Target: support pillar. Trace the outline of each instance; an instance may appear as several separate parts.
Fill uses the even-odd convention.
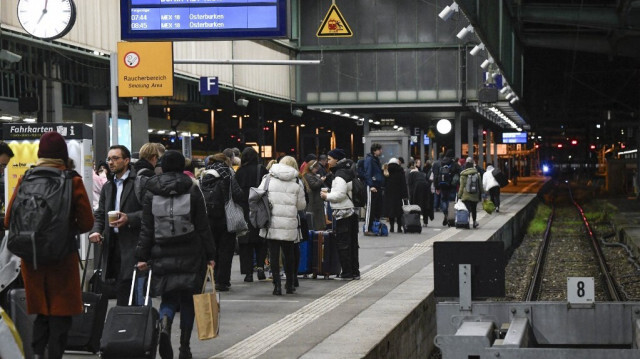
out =
[[[148,103],[148,98],[143,98],[141,104],[137,101],[132,101],[128,107],[129,115],[131,118],[131,152],[137,152],[145,143],[149,142],[149,137],[148,130],[149,126]]]
[[[425,161],[425,154],[424,135],[424,129],[421,128],[419,134],[419,140],[418,138],[419,144],[420,153],[419,156],[420,162],[422,166],[423,167],[424,167]],[[421,170],[421,169],[422,168],[418,169]]]
[[[54,81],[46,78],[42,83],[43,92],[42,95],[42,122],[44,123],[63,122],[62,89],[62,84],[58,81]],[[49,78],[59,78],[59,66],[48,62],[43,63],[45,73],[49,74]]]
[[[474,158],[474,150],[473,133],[474,123],[473,119],[468,119],[467,122],[467,134],[468,150],[466,156],[466,157],[470,157]]]
[[[484,151],[483,144],[484,146],[483,128],[481,124],[480,125],[479,123],[477,135],[478,133],[478,161],[477,165],[481,168],[485,168],[486,167],[484,163]]]
[[[456,112],[456,114],[454,124],[454,156],[458,158],[462,157],[461,156],[461,114],[460,112]]]

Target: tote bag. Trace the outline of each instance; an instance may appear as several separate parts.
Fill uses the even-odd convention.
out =
[[[230,181],[229,194],[229,198],[225,205],[226,223],[228,232],[236,233],[241,235],[248,230],[248,226],[245,219],[244,214],[242,207],[233,201],[232,194],[232,185],[233,177]]]
[[[207,274],[206,274],[202,290],[202,294],[197,294],[193,296],[195,316],[199,340],[204,340],[216,338],[219,333],[219,317],[220,313],[219,296],[215,291],[214,279],[212,266],[207,266]],[[212,286],[212,292],[205,293],[207,281],[207,278],[211,278]]]

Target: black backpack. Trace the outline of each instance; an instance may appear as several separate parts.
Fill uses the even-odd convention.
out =
[[[79,176],[76,172],[43,166],[31,168],[25,173],[16,193],[11,209],[8,241],[7,246],[10,251],[27,262],[32,263],[36,270],[38,264],[50,264],[58,262],[68,254],[76,250],[76,244],[69,231],[72,195],[73,189],[72,180],[73,176]]]
[[[367,202],[367,189],[366,185],[362,181],[362,180],[356,177],[351,181],[352,185],[352,197],[349,197],[355,207],[365,207]]]
[[[448,187],[451,186],[453,178],[452,170],[451,165],[441,165],[438,178],[438,182],[440,186]]]
[[[468,176],[465,188],[466,192],[469,193],[474,194],[478,192],[478,175],[479,174],[475,173]]]
[[[136,196],[138,200],[141,205],[143,204],[145,188],[147,182],[151,177],[155,175],[155,172],[147,168],[144,168],[139,171],[136,174],[134,185],[134,191]]]

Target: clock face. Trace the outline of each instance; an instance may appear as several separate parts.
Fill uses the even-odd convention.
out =
[[[73,26],[75,22],[76,16],[75,5],[72,0],[19,0],[17,8],[19,22],[26,32],[36,37],[43,39],[55,39],[66,35]]]

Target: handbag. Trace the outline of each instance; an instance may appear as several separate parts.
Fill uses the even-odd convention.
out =
[[[229,194],[229,198],[225,205],[225,211],[226,223],[228,232],[232,232],[240,235],[244,232],[248,231],[248,226],[245,219],[243,210],[241,206],[234,202],[232,195],[232,185],[233,177],[230,178]]]
[[[483,201],[482,206],[485,211],[489,214],[492,214],[495,210],[495,205],[491,200],[487,199]]]
[[[213,271],[213,267],[208,265],[201,294],[197,294],[193,295],[195,318],[198,331],[198,336],[199,340],[204,340],[216,338],[219,333],[220,300],[219,295],[215,290]],[[212,283],[212,292],[208,293],[205,293],[207,281],[207,278],[210,278]]]

